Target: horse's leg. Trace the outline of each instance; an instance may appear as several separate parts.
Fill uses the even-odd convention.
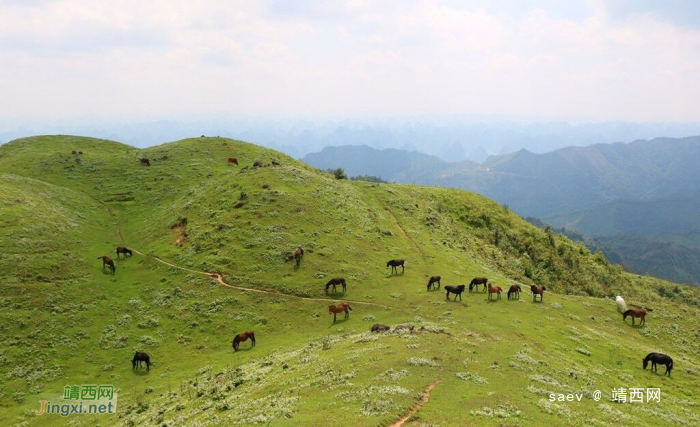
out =
[[[338,314],[334,312],[334,324],[336,321],[336,314]]]
[[[462,301],[461,292],[457,295],[459,295],[460,301]]]

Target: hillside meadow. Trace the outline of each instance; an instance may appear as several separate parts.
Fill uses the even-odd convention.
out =
[[[38,136],[0,145],[0,424],[5,425],[148,425],[391,426],[407,417],[404,426],[532,426],[699,425],[700,291],[649,277],[630,274],[580,244],[530,225],[505,207],[470,192],[438,188],[339,180],[282,154],[255,145],[224,138],[202,136],[141,150],[116,142],[71,136]],[[119,396],[115,415],[36,415],[40,401],[74,384],[113,384]],[[472,277],[484,276],[503,288],[517,282],[524,288],[519,300],[489,300],[484,292],[465,292],[461,299],[446,301],[444,289],[429,292],[425,286],[432,275],[442,276],[442,286],[468,284]],[[613,403],[613,388],[661,388],[661,403]],[[643,327],[623,321],[613,299],[620,294],[630,303],[652,308]],[[675,359],[671,378],[642,369],[641,360],[648,352],[663,352]],[[349,318],[334,323],[327,306],[345,301],[352,307]],[[134,351],[147,351],[153,363],[149,372],[131,369]],[[333,277],[344,277],[349,285],[346,294],[326,294],[324,284]],[[376,323],[413,325],[415,330],[372,334],[369,329]],[[255,330],[257,346],[244,341],[237,353],[230,346],[235,333]],[[396,257],[406,259],[406,272],[392,275],[385,262]],[[549,393],[580,394],[581,401],[551,402]],[[543,302],[533,302],[529,286],[546,285]],[[101,269],[103,254],[116,260],[116,274]],[[117,245],[135,250],[132,257],[116,259]],[[299,245],[306,251],[298,267],[291,255]],[[228,165],[227,157],[237,157],[240,166]],[[593,400],[595,389],[603,392],[601,401]],[[149,158],[151,166],[141,165],[139,157]]]

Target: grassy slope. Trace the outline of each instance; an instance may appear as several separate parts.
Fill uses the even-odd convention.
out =
[[[117,143],[76,137],[37,137],[0,146],[1,221],[0,244],[7,257],[0,258],[2,331],[0,423],[25,421],[26,411],[38,408],[39,393],[60,392],[65,384],[111,383],[120,388],[120,418],[74,417],[68,419],[86,424],[267,423],[274,425],[320,425],[332,418],[339,425],[389,425],[407,411],[429,384],[440,378],[429,403],[415,415],[426,425],[511,424],[602,425],[668,423],[697,424],[697,406],[690,406],[698,387],[697,292],[650,278],[629,275],[566,239],[545,234],[494,203],[470,193],[444,189],[338,181],[281,155],[250,144],[216,138],[196,138],[140,151]],[[464,295],[464,302],[446,302],[442,292],[425,293],[427,276],[441,274],[444,284],[462,284],[477,275],[487,275],[503,286],[512,281],[542,283],[559,292],[546,294],[544,304],[532,304],[526,292],[522,301],[487,302],[484,294]],[[603,390],[604,394],[619,386],[662,387],[662,405],[615,405],[607,401],[549,405],[545,393]],[[128,246],[195,270],[222,272],[228,284],[278,292],[272,295],[225,288],[201,275],[172,268],[140,255],[117,263],[117,275],[103,274],[96,258],[120,244],[119,230]],[[331,324],[326,308],[330,302],[295,297],[325,298],[322,284],[335,275],[348,278],[348,300],[379,305],[354,304],[350,320]],[[596,297],[618,294],[655,308],[645,329],[622,323],[612,301]],[[641,370],[639,359],[652,350],[673,355],[677,368],[671,380]],[[371,336],[366,332],[374,321],[389,323],[410,322],[441,333]],[[229,344],[234,332],[254,328],[259,346],[233,354]],[[130,359],[135,349],[148,350],[156,364],[149,374],[131,372]],[[383,264],[394,257],[407,258],[406,275],[389,276]],[[178,234],[169,228],[183,217],[188,218],[187,240],[181,248],[173,244]],[[299,269],[283,257],[300,244],[308,251]],[[276,158],[283,166],[241,170],[258,159],[268,163]],[[31,424],[56,424],[55,417],[26,417]],[[151,158],[151,168],[137,164],[138,154]],[[227,156],[237,156],[242,167],[226,166]],[[677,302],[659,297],[660,288]],[[82,157],[69,154],[72,149],[84,151]]]

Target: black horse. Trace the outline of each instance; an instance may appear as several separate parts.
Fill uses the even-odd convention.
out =
[[[132,360],[132,369],[136,369],[138,363],[139,369],[140,367],[141,362],[145,362],[147,367],[147,371],[150,371],[150,366],[151,364],[149,355],[146,353],[140,352],[136,352]]]
[[[336,291],[336,286],[338,285],[342,286],[343,293],[347,292],[346,291],[346,282],[344,278],[333,278],[326,284],[325,289],[325,290],[327,294],[329,289],[332,285],[333,293],[337,292]]]
[[[398,274],[397,267],[400,266],[402,267],[402,274],[405,270],[404,263],[404,259],[394,259],[396,260],[391,260],[387,262],[387,268],[391,266],[392,268],[392,273],[394,273]]]
[[[458,286],[454,286],[446,285],[444,289],[447,291],[446,296],[446,297],[449,301],[449,296],[450,292],[455,294],[454,300],[456,301],[458,295],[460,299],[461,302],[463,300],[462,299],[461,295],[464,291],[466,287],[464,284]]]
[[[427,290],[430,291],[433,287],[434,283],[437,283],[436,289],[440,289],[441,283],[440,284],[441,278],[440,276],[432,276],[429,280],[429,282],[427,286]]]
[[[116,251],[118,258],[120,258],[120,254],[124,254],[125,258],[128,256],[133,256],[132,250],[129,249],[125,247],[118,247],[117,246]]]
[[[657,371],[657,364],[662,364],[666,366],[666,370],[664,373],[664,375],[668,374],[669,378],[671,375],[671,371],[673,368],[673,362],[672,358],[667,355],[659,353],[649,353],[643,360],[643,367],[646,371],[646,369],[650,360],[652,364],[651,370],[655,372]]]

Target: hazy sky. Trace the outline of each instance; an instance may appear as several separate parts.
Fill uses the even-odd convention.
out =
[[[452,1],[298,1],[156,1],[0,0],[0,116],[5,119],[84,118],[153,118],[223,115],[388,116],[426,114],[496,114],[563,120],[697,121],[700,117],[700,2],[663,0],[563,1],[556,0]]]

